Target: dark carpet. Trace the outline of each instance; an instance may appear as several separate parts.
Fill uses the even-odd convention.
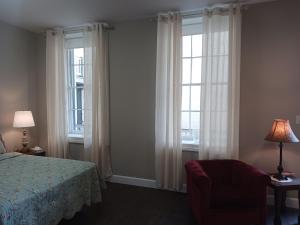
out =
[[[74,218],[70,220],[64,220],[58,225],[197,225],[190,211],[187,206],[185,194],[160,190],[117,184],[109,183],[107,189],[103,191],[103,202],[101,203],[85,209],[81,212],[76,214]],[[292,225],[297,224],[297,215],[298,211],[294,209],[287,209],[282,215],[282,225]],[[273,208],[268,208],[268,225],[273,225]]]

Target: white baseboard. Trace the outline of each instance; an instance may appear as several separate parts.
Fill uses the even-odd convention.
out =
[[[151,188],[157,188],[156,181],[151,179],[138,178],[134,177],[125,176],[117,175],[113,175],[109,180],[109,182],[116,183],[124,184],[129,185],[144,187]]]
[[[133,177],[117,175],[113,175],[109,180],[109,182],[137,186],[141,187],[152,188],[157,189],[157,185],[156,181],[152,179],[148,179]],[[298,198],[286,198],[286,206],[290,208],[294,208],[298,209]],[[274,196],[270,194],[268,195],[267,196],[267,204],[270,205],[274,205]],[[183,184],[183,188],[182,192],[186,192],[186,184]]]
[[[112,183],[116,183],[130,185],[136,186],[150,188],[159,189],[161,188],[158,188],[156,180],[151,179],[147,179],[134,177],[125,176],[117,175],[113,175],[108,181]],[[182,188],[181,192],[185,193],[186,191],[186,184],[183,184],[183,188]]]
[[[288,197],[286,199],[286,207],[298,209],[298,198],[294,198]],[[268,195],[267,198],[267,204],[270,205],[274,205],[274,195]]]

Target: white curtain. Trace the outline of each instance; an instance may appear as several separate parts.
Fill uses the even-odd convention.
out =
[[[94,24],[88,27],[84,34],[85,50],[85,58],[86,62],[84,80],[84,147],[85,151],[84,156],[86,160],[94,162],[98,167],[101,178],[107,178],[112,175],[110,151],[109,120],[109,81],[108,48],[108,32],[104,30],[102,24]]]
[[[46,81],[47,103],[47,124],[48,140],[48,144],[47,155],[54,157],[67,158],[67,149],[68,145],[67,138],[67,120],[68,122],[67,113],[67,82],[65,74],[65,60],[64,39],[64,35],[62,30],[58,29],[54,31],[47,31],[46,50]]]
[[[182,157],[181,134],[181,76],[182,36],[182,20],[180,15],[176,13],[169,13],[158,16],[157,41],[156,86],[156,96],[155,141],[156,167],[156,178],[158,186],[165,189],[175,190],[180,191],[182,184]]]
[[[230,6],[229,10],[219,9],[210,10],[205,12],[203,18],[203,46],[201,99],[200,132],[199,159],[238,158],[239,122],[239,117],[240,63],[240,48],[241,20],[240,9],[231,7]]]

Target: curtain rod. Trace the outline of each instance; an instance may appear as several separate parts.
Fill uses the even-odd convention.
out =
[[[173,12],[177,12],[181,13],[182,17],[195,17],[203,15],[204,10],[206,9],[221,8],[226,8],[232,5],[235,9],[237,5],[240,5],[241,9],[247,9],[248,7],[248,6],[256,4],[270,2],[277,1],[279,0],[239,0],[237,1],[226,1],[228,2],[214,4],[194,10],[176,11],[176,10]],[[150,20],[155,20],[157,19],[157,15],[150,17]],[[167,14],[169,12],[161,12],[163,13],[158,13],[163,15],[165,13]],[[172,12],[172,10],[169,11]]]
[[[80,31],[84,31],[85,28],[94,24],[98,24],[96,23],[86,23],[88,24],[77,25],[79,26],[73,26],[65,27],[64,26],[63,31],[67,33],[72,33]],[[101,23],[97,23],[100,24],[101,24],[104,29],[107,30],[113,30],[115,29],[114,26],[111,25],[105,22]]]
[[[64,33],[68,34],[72,33],[83,32],[86,27],[94,24],[96,23],[86,23],[88,24],[84,24],[76,26],[71,26],[60,28],[62,29]],[[105,30],[115,30],[115,27],[105,22],[101,23],[100,23]],[[47,30],[51,30],[52,29],[49,29],[45,30],[40,33],[45,34],[46,34]],[[55,28],[52,28],[53,31],[55,31]]]

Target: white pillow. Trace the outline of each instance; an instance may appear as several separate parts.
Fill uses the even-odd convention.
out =
[[[2,154],[6,152],[6,150],[4,144],[1,139],[1,135],[0,137],[0,154]]]

